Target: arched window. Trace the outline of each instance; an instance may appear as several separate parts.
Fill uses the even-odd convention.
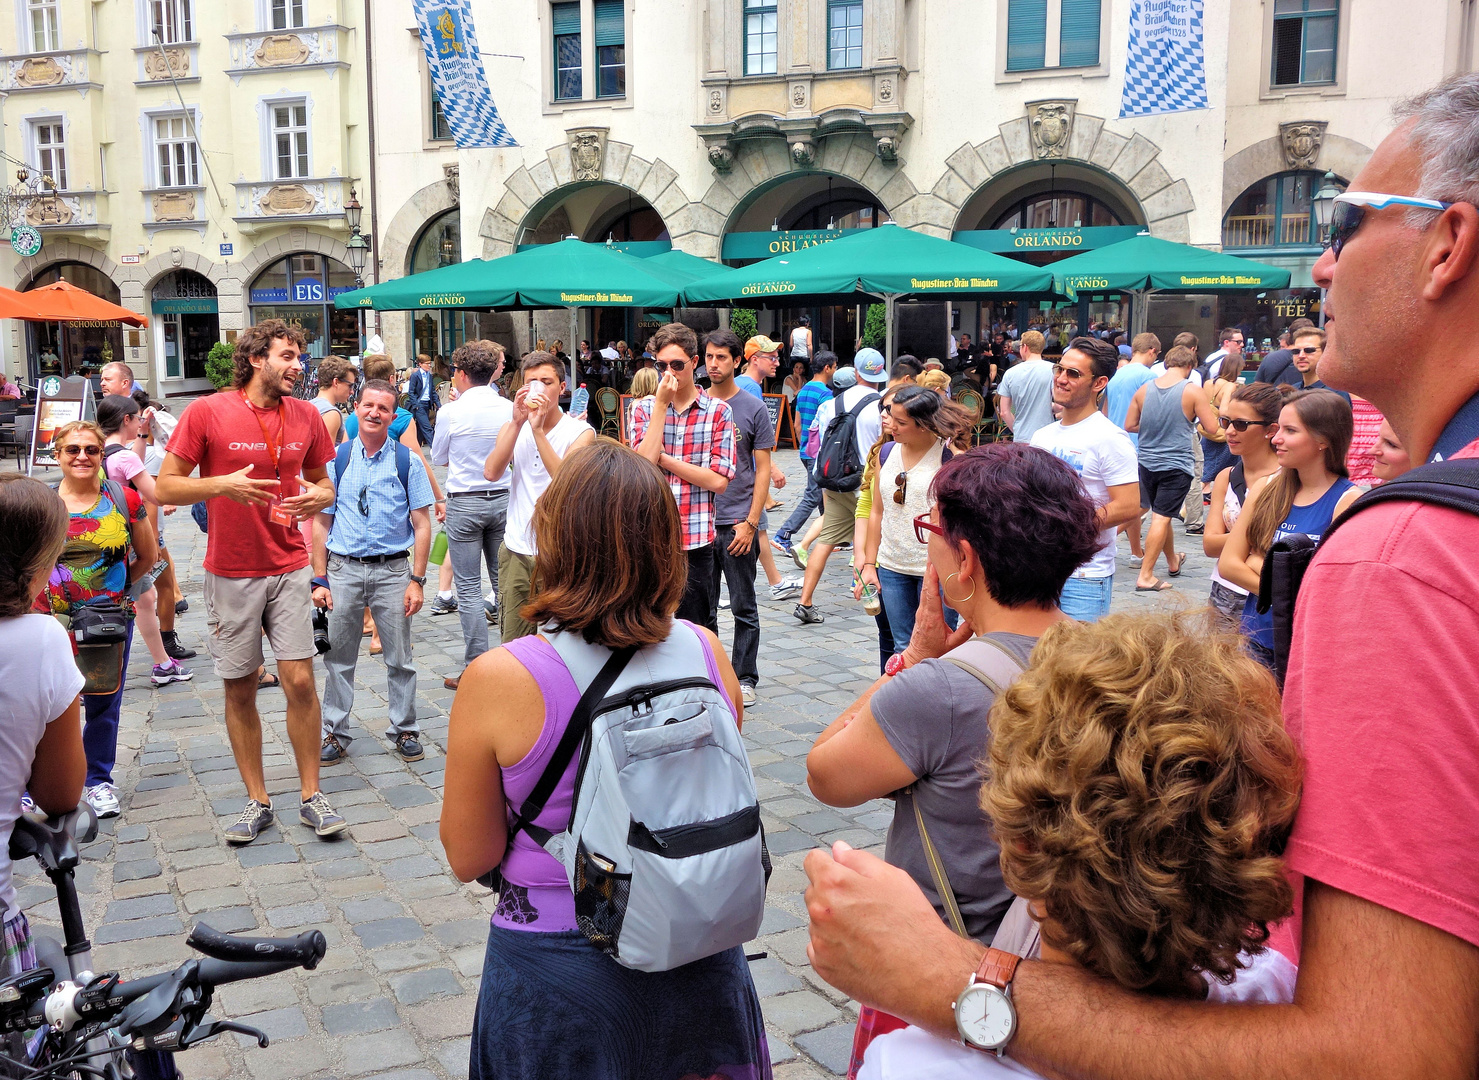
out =
[[[1270,248],[1298,249],[1315,253],[1321,249],[1317,222],[1312,211],[1312,199],[1323,183],[1323,174],[1317,171],[1295,171],[1270,176],[1246,189],[1231,205],[1224,219],[1222,244],[1225,249]],[[1338,179],[1334,183],[1343,191],[1346,182]]]
[[[307,354],[316,360],[331,353],[345,357],[359,353],[358,314],[353,309],[337,310],[333,305],[334,296],[355,289],[355,273],[338,261],[319,254],[306,252],[291,255],[265,268],[252,283],[249,294],[251,319],[254,324],[269,318],[280,318],[303,331],[308,343]]]
[[[1123,224],[1114,211],[1101,201],[1086,195],[1060,190],[1032,196],[1014,205],[999,217],[991,227],[995,229],[1031,229],[1117,226]]]
[[[414,246],[409,272],[416,273],[462,262],[460,230],[460,209],[454,208],[429,221]]]

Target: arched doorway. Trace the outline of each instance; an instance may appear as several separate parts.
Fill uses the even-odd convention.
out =
[[[453,208],[431,219],[423,229],[412,247],[408,272],[413,274],[462,262],[462,251],[459,208]],[[412,323],[414,351],[419,354],[450,356],[468,335],[467,323],[477,317],[456,308],[414,312]]]
[[[28,365],[32,381],[46,375],[96,375],[105,363],[124,359],[122,325],[115,321],[90,321],[86,322],[26,322]],[[63,280],[115,304],[121,304],[120,288],[99,269],[81,262],[63,262],[51,265],[38,272],[22,290],[27,291]]]
[[[156,282],[151,291],[151,316],[154,320],[153,339],[156,343],[156,369],[162,381],[206,380],[205,362],[210,349],[220,338],[217,292],[215,285],[203,275],[192,270],[180,268],[167,274]]]
[[[301,252],[290,255],[267,266],[254,279],[249,290],[250,322],[255,323],[272,318],[280,318],[303,331],[308,341],[307,354],[317,360],[331,353],[347,357],[359,353],[358,314],[355,310],[335,310],[333,298],[355,288],[355,274],[348,266],[319,253]]]

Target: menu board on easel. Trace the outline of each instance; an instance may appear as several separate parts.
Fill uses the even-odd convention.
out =
[[[52,375],[42,379],[38,386],[30,452],[27,473],[32,473],[35,468],[58,467],[57,449],[54,444],[56,431],[68,423],[93,417],[95,412],[91,381],[80,376],[73,376],[65,379]]]
[[[782,440],[789,441],[789,446],[796,449],[799,445],[795,429],[796,422],[793,409],[783,394],[764,394],[764,399],[775,433],[776,447],[780,448],[786,443]]]

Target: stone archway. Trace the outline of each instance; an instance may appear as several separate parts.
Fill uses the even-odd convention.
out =
[[[144,314],[142,287],[116,263],[98,249],[65,240],[47,242],[38,254],[19,260],[16,265],[15,274],[16,289],[22,288],[48,267],[61,263],[82,263],[93,267],[113,281],[119,288],[123,305],[139,313]]]
[[[218,283],[221,331],[245,329],[249,308],[248,296],[251,283],[265,267],[291,254],[305,252],[321,254],[348,266],[350,262],[348,250],[344,243],[336,238],[304,229],[291,229],[257,245],[239,263],[227,265],[229,276]],[[228,303],[234,308],[228,315]]]
[[[918,220],[933,226],[937,234],[950,237],[966,204],[995,177],[1029,163],[1073,163],[1112,176],[1134,197],[1150,232],[1157,237],[1184,243],[1190,242],[1190,215],[1194,208],[1194,199],[1186,179],[1173,179],[1159,160],[1161,147],[1138,132],[1129,137],[1110,130],[1104,119],[1065,108],[1067,126],[1053,139],[1034,132],[1033,117],[1021,116],[1000,125],[998,135],[978,144],[965,143],[946,159],[947,168],[928,194],[922,196]],[[1072,103],[1034,103],[1039,109]]]
[[[1224,165],[1221,215],[1225,216],[1233,202],[1251,186],[1268,177],[1298,169],[1311,169],[1321,172],[1331,171],[1346,182],[1355,177],[1374,151],[1362,142],[1327,133],[1323,134],[1316,151],[1309,159],[1292,160],[1282,137],[1276,136],[1253,143],[1227,158]]]
[[[460,205],[459,175],[457,166],[444,165],[445,178],[417,190],[395,213],[381,236],[375,264],[379,268],[374,280],[378,283],[410,274],[410,263],[417,238],[430,221]],[[414,354],[410,314],[403,311],[367,311],[366,315],[398,360]]]

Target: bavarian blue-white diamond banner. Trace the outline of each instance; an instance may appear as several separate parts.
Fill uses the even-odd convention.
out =
[[[1121,118],[1208,108],[1203,47],[1203,0],[1132,0],[1127,61],[1120,114]]]
[[[518,146],[503,122],[493,101],[477,42],[469,0],[413,0],[421,37],[435,90],[458,148]]]

